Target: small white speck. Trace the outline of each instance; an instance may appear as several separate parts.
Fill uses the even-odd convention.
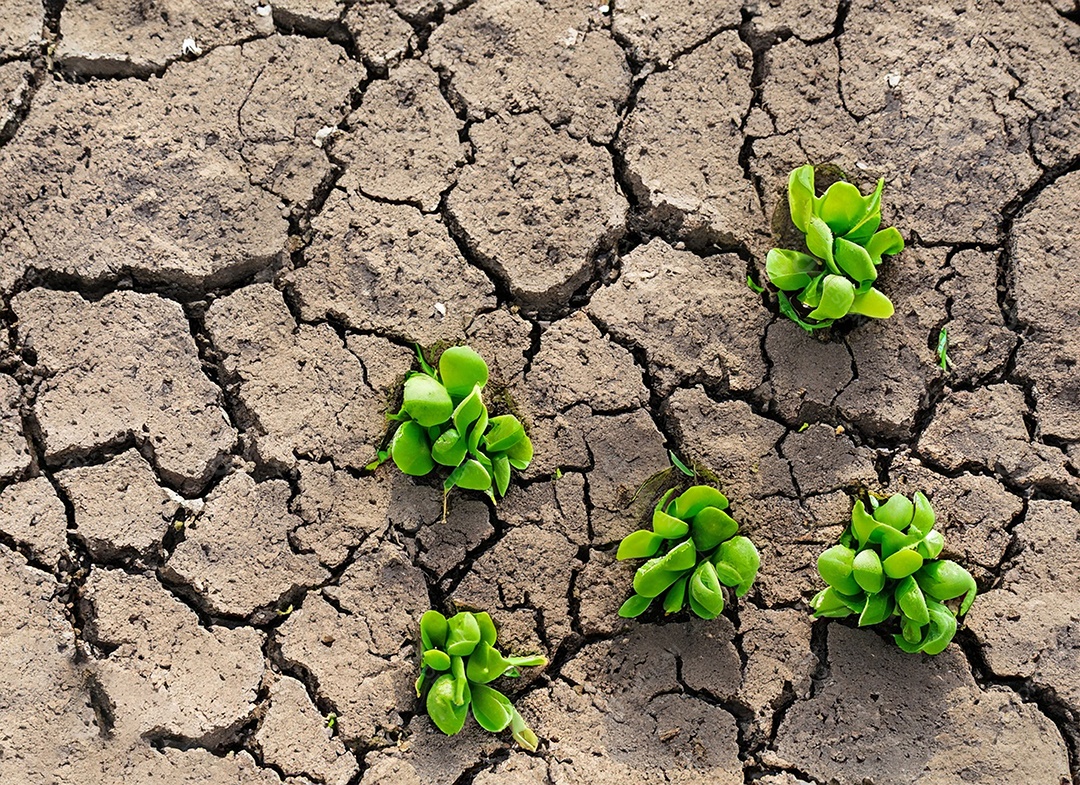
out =
[[[203,51],[193,38],[187,38],[183,40],[181,48],[181,54],[184,56],[197,56],[201,55]]]
[[[886,81],[889,87],[893,88],[897,87],[901,80],[901,74],[893,72],[886,75]]]
[[[861,161],[857,161],[855,165],[860,170],[864,170],[868,169],[868,165]]]
[[[608,5],[601,5],[598,9],[601,14],[608,14],[610,11],[610,6]]]
[[[271,16],[272,11],[272,7],[268,4],[258,4],[254,10],[256,15],[263,17]]]
[[[569,28],[566,36],[561,42],[565,47],[570,48],[574,47],[577,44],[581,37],[581,33],[577,30],[573,28]]]
[[[339,132],[339,129],[333,126],[325,126],[318,131],[315,136],[313,141],[316,146],[321,148],[327,138]]]
[[[434,305],[434,310],[442,317],[446,317],[447,310],[445,304],[437,301]]]

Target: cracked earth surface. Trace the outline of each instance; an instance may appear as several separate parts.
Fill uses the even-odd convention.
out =
[[[0,783],[158,783],[170,785],[559,785],[636,782],[807,785],[982,783],[1080,785],[1080,263],[1080,6],[1073,0],[839,0],[615,0],[608,7],[560,0],[278,0],[264,5],[188,0],[4,0],[0,15]],[[842,532],[854,492],[923,492],[933,499],[950,556],[970,569],[982,591],[953,645],[937,658],[905,656],[875,632],[809,618],[816,555]],[[787,171],[807,161],[837,163],[865,187],[886,176],[886,221],[904,231],[909,247],[882,270],[897,315],[818,342],[744,285],[763,278],[773,208],[784,196]],[[413,359],[412,348],[466,340],[483,354],[531,432],[538,454],[498,507],[456,494],[444,524],[438,488],[368,464],[386,436],[384,414]],[[763,555],[756,587],[713,622],[678,617],[641,624],[616,617],[633,573],[613,553],[652,503],[636,489],[668,465],[668,449],[713,470]],[[508,689],[543,743],[533,755],[475,727],[447,739],[421,713],[412,691],[418,618],[427,607],[489,609],[509,650],[544,653],[552,662]],[[954,368],[943,375],[934,348],[944,327]]]

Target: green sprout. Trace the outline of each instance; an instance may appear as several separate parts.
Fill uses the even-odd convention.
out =
[[[911,500],[901,494],[895,494],[869,514],[861,501],[857,501],[852,512],[852,521],[839,543],[823,552],[818,559],[818,571],[828,585],[810,601],[816,617],[841,618],[858,614],[859,627],[883,623],[897,616],[900,632],[893,635],[895,642],[904,652],[937,654],[944,650],[955,635],[958,616],[966,614],[977,593],[975,581],[968,571],[953,561],[937,558],[944,546],[944,537],[934,529],[935,514],[926,496],[918,491]],[[963,600],[950,606],[945,604],[962,596]]]
[[[937,353],[939,360],[939,365],[942,370],[947,372],[952,363],[947,354],[948,343],[947,328],[942,328],[939,334],[937,345]]]
[[[423,614],[420,624],[421,642],[421,671],[416,683],[417,698],[421,696],[430,670],[439,674],[429,688],[426,701],[427,713],[436,726],[449,737],[461,731],[470,709],[478,725],[491,732],[498,733],[509,727],[515,740],[523,747],[531,751],[536,751],[538,739],[506,696],[488,685],[501,676],[520,677],[520,667],[539,667],[547,664],[546,658],[540,655],[513,657],[504,656],[494,646],[497,635],[493,621],[487,613],[461,612],[448,619],[437,611],[429,610]]]
[[[881,219],[881,202],[884,180],[879,180],[873,194],[864,197],[856,186],[844,181],[835,182],[819,198],[814,187],[814,166],[807,164],[792,171],[789,178],[788,199],[792,223],[804,234],[806,254],[801,250],[771,249],[767,255],[766,270],[770,283],[777,288],[781,312],[807,331],[824,328],[850,314],[859,314],[874,318],[889,318],[895,309],[887,296],[873,286],[883,256],[899,253],[904,247],[903,238],[893,226],[878,232]]]
[[[533,446],[521,422],[512,414],[490,417],[482,392],[488,380],[488,366],[478,353],[465,345],[445,349],[435,370],[417,349],[422,371],[410,373],[405,380],[402,409],[388,418],[400,422],[387,450],[367,468],[375,468],[389,456],[406,475],[425,476],[441,465],[451,469],[444,482],[444,518],[446,496],[454,487],[484,492],[494,501],[507,493],[512,468],[520,470],[527,468],[533,458]]]
[[[736,597],[746,595],[755,580],[760,562],[757,550],[748,538],[736,535],[740,525],[724,511],[728,506],[728,500],[721,492],[709,486],[694,485],[672,500],[675,489],[667,491],[655,506],[652,518],[652,530],[636,530],[621,541],[616,559],[649,558],[637,571],[633,580],[634,594],[622,604],[618,612],[621,617],[632,618],[642,615],[659,595],[664,594],[663,607],[667,614],[679,612],[689,600],[690,609],[700,618],[713,619],[724,610],[722,585],[735,588]]]

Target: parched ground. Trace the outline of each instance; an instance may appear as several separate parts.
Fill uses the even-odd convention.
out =
[[[0,782],[6,784],[319,785],[894,784],[1078,785],[1080,775],[1080,6],[1070,0],[680,0],[615,0],[611,6],[552,0],[93,0],[1,0],[0,20]],[[976,574],[981,593],[954,645],[937,658],[906,656],[874,632],[808,618],[816,554],[840,534],[856,490],[931,494],[952,556]],[[744,282],[762,279],[772,214],[790,169],[807,161],[837,163],[864,186],[886,177],[886,216],[910,241],[883,273],[897,315],[819,343],[785,320]],[[388,401],[413,360],[412,345],[465,340],[485,354],[532,431],[538,458],[497,507],[457,494],[443,524],[439,489],[386,468],[364,471],[385,436]],[[616,618],[634,568],[614,561],[614,548],[652,502],[633,492],[668,463],[668,449],[713,469],[763,554],[759,584],[718,619],[628,623]],[[508,648],[552,659],[510,690],[544,743],[531,755],[473,726],[452,739],[435,732],[414,698],[416,620],[427,607],[490,609]],[[934,348],[946,327],[953,370],[942,373]]]

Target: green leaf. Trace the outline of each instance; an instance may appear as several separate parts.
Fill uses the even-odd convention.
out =
[[[455,680],[450,674],[444,674],[437,678],[428,693],[426,704],[427,712],[432,721],[444,734],[451,736],[460,732],[463,727],[468,711],[469,700],[472,694],[461,704],[457,704],[454,699],[455,689]],[[469,692],[467,684],[465,692]]]
[[[467,434],[470,427],[481,415],[485,409],[480,387],[475,385],[471,392],[461,400],[455,409],[452,416],[454,427],[460,434]]]
[[[874,192],[869,196],[864,198],[866,214],[843,236],[852,242],[865,246],[881,223],[881,200],[884,184],[884,179],[879,179]]]
[[[695,598],[691,592],[688,597],[690,607],[692,612],[700,618],[704,620],[710,620],[716,618],[719,614],[711,611],[700,604]]]
[[[815,618],[844,618],[853,614],[847,603],[840,599],[842,595],[830,586],[816,594],[810,602]]]
[[[520,714],[515,708],[512,715],[511,726],[512,736],[519,745],[531,752],[535,752],[538,745],[538,739],[533,731],[528,727]]]
[[[497,455],[492,459],[493,469],[492,473],[494,478],[496,489],[500,497],[505,495],[509,485],[511,469],[509,459],[506,455]]]
[[[939,601],[946,601],[967,594],[961,606],[960,615],[966,613],[977,592],[977,587],[974,579],[968,571],[952,560],[941,560],[925,563],[914,576],[920,587],[929,597]]]
[[[758,284],[748,275],[746,281],[747,287],[752,291],[759,294],[765,291],[764,287],[763,287]]]
[[[808,307],[815,308],[820,304],[821,300],[823,283],[827,275],[832,274],[828,271],[823,271],[800,293],[798,300]]]
[[[932,506],[926,496],[920,491],[915,493],[913,500],[914,511],[910,530],[913,534],[917,534],[921,538],[926,536],[933,528],[935,521],[935,515]]]
[[[434,467],[434,462],[431,455],[431,447],[425,430],[417,421],[407,421],[400,424],[389,445],[389,452],[395,464],[404,474],[412,476],[423,476],[431,472]]]
[[[862,501],[858,500],[855,504],[852,513],[852,527],[856,537],[860,543],[865,544],[873,541],[873,535],[880,525],[870,514],[866,512],[865,507]]]
[[[935,530],[931,530],[918,544],[916,550],[926,559],[934,559],[942,552],[944,545],[944,538],[942,534]]]
[[[414,684],[415,692],[418,699],[421,696],[427,675],[428,675],[428,669],[426,666],[422,665],[418,676]]]
[[[511,663],[507,662],[499,651],[489,644],[480,641],[468,659],[466,674],[470,682],[481,684],[485,684],[492,681],[501,676],[511,667]]]
[[[664,541],[664,537],[656,533],[646,530],[639,530],[628,535],[621,541],[616,556],[618,560],[641,558],[649,558],[655,555]]]
[[[696,548],[692,540],[687,540],[670,549],[666,555],[662,557],[663,568],[670,571],[681,571],[692,569],[697,562],[697,553]]]
[[[714,507],[720,510],[726,509],[729,503],[726,497],[718,490],[712,487],[703,485],[696,485],[689,488],[679,495],[669,507],[668,512],[679,519],[686,520],[691,519],[706,507]]]
[[[691,477],[695,476],[695,472],[685,465],[674,453],[675,452],[669,450],[669,458],[673,466],[685,475]]]
[[[655,533],[666,539],[679,539],[685,536],[689,530],[689,526],[686,522],[667,513],[658,509],[654,511],[652,518],[652,528]]]
[[[867,206],[863,196],[856,186],[844,181],[837,181],[828,188],[821,199],[819,207],[816,212],[829,227],[834,235],[840,236],[849,232],[866,216]]]
[[[643,613],[649,606],[654,598],[650,597],[644,597],[638,594],[634,594],[624,602],[618,611],[618,615],[623,618],[635,618]]]
[[[831,324],[831,321],[816,324],[812,324],[803,320],[786,295],[782,292],[778,292],[778,304],[781,313],[810,334],[815,330],[827,327]]]
[[[810,218],[817,200],[814,182],[814,169],[812,165],[808,164],[794,169],[789,175],[788,196],[790,216],[795,226],[803,232],[807,232]]]
[[[857,584],[865,591],[870,594],[876,594],[884,588],[885,578],[881,561],[879,555],[871,549],[866,549],[857,553],[853,561],[853,575]]]
[[[946,606],[930,600],[926,604],[928,609],[930,626],[922,645],[921,650],[928,655],[936,655],[943,651],[952,640],[955,635],[957,627],[957,619]]]
[[[440,464],[452,467],[458,466],[464,459],[467,453],[467,446],[466,442],[455,428],[449,428],[436,439],[431,448],[431,457]]]
[[[432,377],[436,377],[436,371],[427,361],[423,353],[422,347],[418,344],[414,344],[420,365],[423,370],[423,372]]]
[[[469,451],[474,457],[478,457],[480,441],[486,431],[489,421],[489,415],[486,405],[482,410],[479,416],[469,429],[467,437],[467,442]]]
[[[885,621],[891,614],[893,610],[893,599],[888,593],[872,593],[867,596],[866,603],[857,623],[860,627],[873,625]]]
[[[481,637],[481,642],[493,646],[497,638],[497,632],[493,620],[487,612],[480,612],[473,614],[479,628]]]
[[[710,506],[703,509],[694,516],[691,527],[692,537],[696,547],[700,551],[709,551],[736,533],[738,529],[738,523],[725,512],[715,507]]]
[[[818,556],[817,565],[819,573],[828,585],[840,592],[847,595],[854,595],[862,591],[853,576],[853,563],[856,551],[839,544],[831,547]]]
[[[525,436],[524,428],[519,420],[513,415],[508,414],[491,418],[488,431],[483,440],[489,452],[500,452],[508,450]]]
[[[666,592],[663,604],[664,611],[668,614],[675,613],[681,610],[685,603],[685,597],[689,575],[684,575],[671,586]]]
[[[806,234],[807,247],[814,255],[824,260],[826,264],[834,273],[840,274],[834,263],[833,250],[834,236],[827,224],[819,217],[811,216]]]
[[[662,562],[665,557],[656,557],[649,560],[636,571],[633,582],[635,592],[642,597],[651,599],[659,595],[683,575],[686,569],[673,571],[665,568]]]
[[[895,255],[904,249],[904,241],[898,230],[894,227],[890,227],[875,233],[866,244],[866,248],[870,256],[877,262],[884,255]]]
[[[854,280],[859,282],[872,281],[876,279],[878,275],[877,270],[866,250],[861,246],[842,238],[837,238],[835,246],[835,257],[837,265]]]
[[[871,287],[868,291],[855,295],[848,313],[859,314],[872,318],[883,319],[891,317],[894,313],[894,307],[890,299],[879,290]]]
[[[901,580],[893,593],[898,606],[904,614],[915,623],[921,626],[930,622],[925,598],[915,579],[910,575]]]
[[[487,686],[483,683],[472,684],[471,690],[472,698],[471,705],[473,715],[479,725],[490,732],[498,733],[510,725],[514,710],[512,705],[506,696],[494,689]]]
[[[773,249],[768,252],[766,263],[766,272],[770,282],[779,289],[787,291],[795,291],[800,290],[809,284],[813,277],[820,269],[819,261],[811,256],[794,251],[779,249]]]
[[[939,363],[940,367],[943,371],[947,371],[948,367],[951,363],[947,355],[948,339],[946,327],[940,330],[937,346],[937,354],[939,358]]]
[[[728,562],[718,558],[719,554],[715,554],[710,560],[713,564],[720,582],[729,587],[734,587],[739,585],[743,579],[741,574],[737,568]]]
[[[488,366],[476,351],[466,346],[455,346],[445,350],[439,360],[439,372],[443,383],[452,397],[463,397],[469,395],[475,386],[484,387],[488,380]]]
[[[411,418],[424,427],[438,425],[449,420],[453,412],[454,407],[447,389],[435,379],[425,374],[414,374],[404,383],[403,409]]]
[[[760,565],[760,556],[752,541],[744,536],[735,536],[721,544],[713,558],[719,572],[721,562],[727,563],[737,570],[742,579],[736,587],[736,595],[740,597],[745,595],[750,589],[757,575]]]
[[[546,665],[548,662],[547,658],[542,655],[525,655],[521,656],[509,656],[505,657],[506,661],[517,667],[540,667]]]
[[[691,598],[701,607],[714,617],[722,612],[724,605],[724,600],[722,590],[714,565],[709,561],[703,561],[695,569],[689,581],[689,590]]]
[[[442,614],[434,610],[428,610],[422,616],[420,622],[420,630],[423,650],[426,651],[433,648],[445,648],[448,631],[448,622]]]
[[[894,494],[882,505],[877,508],[873,514],[874,519],[899,531],[904,531],[912,522],[914,514],[914,505],[904,494]]]
[[[433,648],[424,652],[423,657],[423,663],[434,670],[439,671],[447,671],[451,666],[451,657],[444,652],[438,649]]]
[[[819,319],[837,319],[847,315],[855,297],[854,286],[851,281],[840,275],[828,275],[823,282],[821,302],[809,315],[810,318]]]
[[[461,657],[470,655],[481,640],[481,634],[479,625],[474,615],[469,612],[460,612],[448,620],[448,631],[446,643],[446,652],[451,655]]]
[[[522,471],[527,469],[532,460],[534,455],[532,442],[526,434],[521,440],[516,443],[506,452],[510,465],[517,469]]]
[[[468,702],[468,680],[465,671],[464,657],[460,656],[453,656],[451,659],[451,674],[454,679],[454,692],[453,699],[456,704],[460,705]]]
[[[452,474],[457,474],[453,484],[458,487],[469,490],[486,491],[492,487],[492,476],[478,460],[470,459],[461,464]]]
[[[885,573],[889,578],[899,579],[908,577],[922,567],[924,559],[915,549],[902,549],[885,559],[882,564]]]

